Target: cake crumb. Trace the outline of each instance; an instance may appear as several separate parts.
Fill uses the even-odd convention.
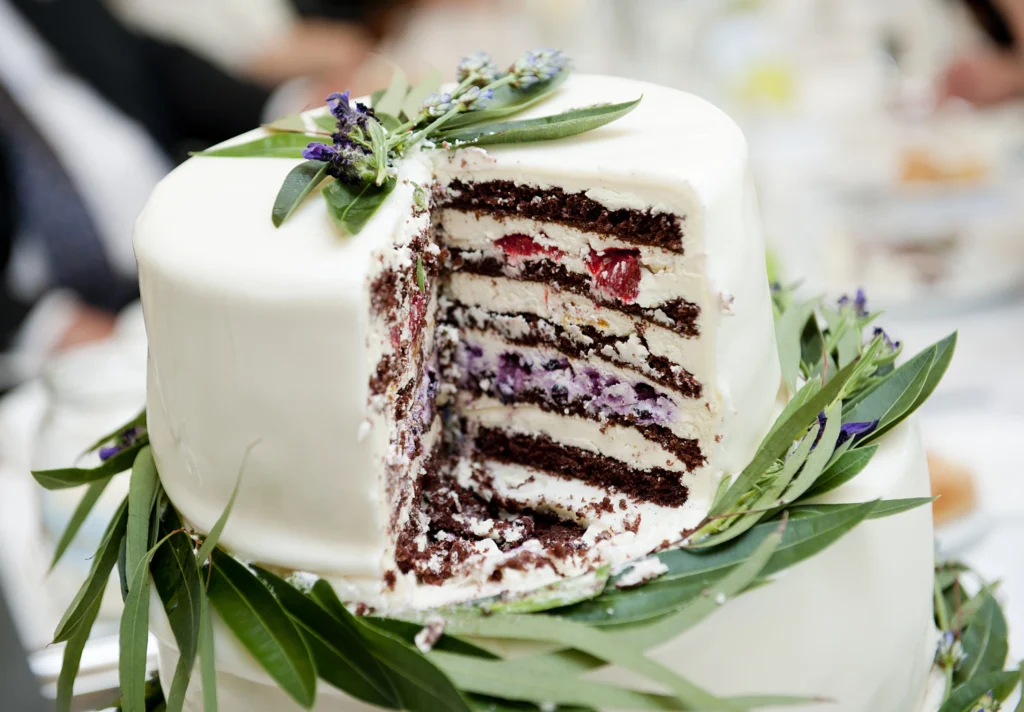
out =
[[[427,621],[423,628],[417,633],[414,639],[416,646],[422,654],[429,653],[440,639],[443,634],[445,627],[445,622],[443,618],[437,617],[430,617]]]
[[[641,561],[634,563],[615,583],[616,588],[630,588],[635,587],[661,576],[668,571],[668,567],[658,557],[650,557]]]

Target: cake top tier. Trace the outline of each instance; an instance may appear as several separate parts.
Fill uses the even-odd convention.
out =
[[[401,228],[411,212],[413,180],[427,186],[435,174],[441,182],[471,174],[480,179],[530,180],[533,185],[557,185],[569,191],[581,191],[611,209],[627,207],[686,215],[694,204],[710,206],[735,189],[746,165],[746,148],[741,132],[723,112],[696,96],[648,83],[594,75],[574,75],[549,97],[515,118],[542,116],[597,103],[643,99],[634,111],[612,124],[570,138],[526,144],[412,152],[398,164],[398,186],[359,235],[341,240],[321,200],[306,200],[279,229],[270,220],[271,205],[285,177],[298,159],[193,157],[161,182],[139,219],[134,243],[138,256],[187,272],[191,278],[223,286],[234,278],[240,288],[249,288],[253,276],[265,277],[260,293],[337,294],[364,280],[371,251]],[[259,128],[224,144],[242,144],[267,133]]]

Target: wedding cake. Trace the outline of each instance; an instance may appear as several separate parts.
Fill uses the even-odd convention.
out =
[[[135,244],[149,345],[147,410],[128,437],[116,435],[106,463],[137,449],[126,513],[127,562],[121,565],[128,620],[148,621],[159,644],[159,677],[170,709],[207,710],[214,682],[221,712],[399,709],[782,709],[900,712],[923,710],[940,639],[933,610],[935,572],[926,459],[913,421],[901,422],[930,394],[953,352],[950,339],[895,368],[899,347],[870,323],[862,295],[833,306],[800,303],[766,276],[764,247],[744,139],[729,117],[696,96],[628,79],[569,75],[560,52],[530,53],[503,73],[483,54],[466,58],[455,87],[409,87],[402,75],[368,106],[334,94],[328,108],[259,129],[186,161],[157,187],[136,225]],[[134,507],[142,507],[149,553],[132,552]],[[152,614],[148,606],[146,565],[153,570]]]

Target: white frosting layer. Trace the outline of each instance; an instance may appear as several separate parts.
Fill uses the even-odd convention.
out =
[[[425,229],[429,217],[412,213],[412,182],[505,179],[584,192],[608,207],[673,212],[683,218],[685,256],[676,281],[648,277],[648,296],[668,290],[686,294],[702,307],[700,340],[687,339],[655,326],[645,332],[650,350],[687,366],[705,386],[704,406],[715,416],[707,428],[708,488],[722,474],[736,473],[747,463],[770,423],[779,376],[762,242],[743,138],[729,118],[702,100],[674,90],[622,79],[577,76],[526,115],[544,115],[586,104],[645,95],[640,107],[618,122],[578,137],[538,144],[415,154],[399,166],[399,186],[357,237],[340,238],[318,196],[313,196],[278,230],[268,216],[281,181],[298,160],[193,158],[161,182],[138,221],[135,242],[150,347],[149,422],[153,446],[166,490],[182,514],[200,530],[208,530],[227,503],[245,448],[256,442],[236,505],[221,542],[246,559],[351,578],[379,577],[388,566],[386,529],[390,513],[383,486],[392,423],[379,411],[367,408],[367,380],[387,347],[387,337],[369,317],[368,282],[383,269],[415,270],[415,255],[394,248]],[[630,335],[636,326],[603,309],[604,328]],[[649,260],[674,259],[644,252]]]
[[[925,695],[936,640],[930,603],[933,572],[932,525],[928,507],[886,519],[863,523],[826,551],[780,574],[773,583],[732,600],[693,629],[656,650],[656,658],[718,695],[768,693],[819,696],[832,702],[779,709],[785,712],[935,712],[936,705],[926,706]],[[826,498],[832,502],[927,496],[929,489],[925,457],[915,425],[904,425],[885,437],[875,458],[858,477]],[[215,623],[219,701],[222,712],[297,712],[298,708],[275,686],[217,619]],[[159,603],[154,602],[153,631],[159,642],[161,678],[171,679],[177,659],[173,638]],[[348,698],[323,683],[315,712],[370,712],[373,708]],[[199,681],[194,675],[185,707],[188,712],[201,712]],[[628,679],[614,671],[602,670],[591,674],[597,679]]]

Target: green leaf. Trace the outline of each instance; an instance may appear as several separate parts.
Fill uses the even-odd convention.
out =
[[[272,221],[275,227],[279,227],[286,220],[290,217],[299,204],[326,178],[328,166],[327,162],[317,161],[306,161],[292,169],[286,177],[276,197],[272,211]]]
[[[148,444],[148,438],[143,438],[137,443],[114,455],[95,468],[66,468],[37,471],[33,471],[33,476],[44,489],[53,490],[72,488],[91,483],[125,471],[131,467],[138,452]]]
[[[974,704],[990,691],[999,698],[1005,699],[1016,685],[1019,680],[1017,671],[1000,671],[989,673],[975,678],[956,688],[937,712],[971,712]]]
[[[449,142],[455,147],[467,145],[488,145],[529,142],[559,139],[596,129],[623,117],[635,108],[641,101],[641,97],[633,101],[610,105],[600,105],[577,109],[551,116],[473,126],[459,130],[442,132],[435,140]]]
[[[842,369],[823,388],[816,381],[808,382],[793,398],[799,404],[791,409],[787,407],[773,429],[762,443],[753,459],[734,481],[726,495],[720,500],[718,508],[710,512],[711,517],[731,512],[737,503],[774,461],[782,457],[790,447],[794,440],[799,437],[815,422],[819,412],[828,408],[841,392],[843,387],[855,371],[857,363],[852,363]],[[802,395],[806,389],[811,395]]]
[[[426,292],[426,278],[422,260],[419,256],[417,256],[416,269],[416,277],[419,290],[422,292]]]
[[[95,555],[88,575],[56,628],[53,643],[69,640],[87,621],[92,605],[100,599],[118,557],[119,548],[127,527],[128,501],[125,497],[107,528]]]
[[[562,70],[547,82],[539,83],[525,89],[517,89],[507,85],[494,90],[494,97],[485,109],[457,115],[445,123],[445,131],[492,122],[520,112],[549,96],[554,90],[564,83],[572,71],[567,68]],[[416,111],[422,102],[422,98],[416,105]]]
[[[423,628],[422,624],[391,618],[365,617],[360,619],[366,624],[389,633],[402,639],[411,645],[415,645],[415,637]],[[498,656],[480,647],[456,637],[443,634],[433,646],[433,650],[441,650],[462,655],[481,657],[487,659],[498,659]]]
[[[204,540],[196,555],[196,559],[200,562],[204,561],[213,551],[217,544],[234,506],[242,481],[246,465],[253,449],[258,444],[258,440],[249,445],[244,452],[233,489],[222,513]]]
[[[86,607],[83,611],[78,625],[66,639],[67,643],[63,653],[62,666],[58,678],[55,705],[56,712],[71,712],[74,693],[74,683],[78,673],[83,652],[100,609],[106,580],[98,593]]]
[[[215,660],[214,633],[209,599],[205,589],[200,586],[200,617],[199,640],[199,654],[203,702],[203,712],[217,712],[218,706]]]
[[[319,676],[332,685],[356,698],[374,705],[396,709],[400,708],[399,696],[388,675],[368,650],[360,633],[358,623],[352,619],[345,621],[336,618],[311,598],[303,594],[279,577],[268,571],[255,566],[256,576],[269,588],[300,629],[310,647]]]
[[[378,114],[382,113],[397,117],[401,112],[409,87],[408,79],[403,71],[396,66],[389,86],[382,96],[373,103],[374,112]]]
[[[790,483],[783,496],[784,503],[789,504],[800,498],[818,479],[831,457],[840,433],[842,416],[841,404],[837,403],[826,412],[826,420],[824,428],[820,435],[815,449],[810,455],[796,478]],[[812,428],[811,433],[815,432]]]
[[[146,416],[146,411],[144,408],[137,416],[127,423],[108,433],[94,442],[87,448],[83,451],[83,455],[99,450],[103,446],[118,438],[124,431],[134,428],[145,428],[147,423]]]
[[[92,482],[79,502],[57,544],[50,566],[51,572],[57,564],[70,545],[109,483],[113,477],[109,477]]]
[[[301,707],[309,710],[315,701],[316,685],[316,674],[309,650],[298,630],[281,605],[252,572],[218,548],[214,548],[212,558],[213,571],[208,588],[209,599],[219,616],[258,663],[285,692]]]
[[[179,658],[167,696],[167,712],[180,712],[199,648],[202,585],[191,538],[185,533],[180,531],[182,524],[174,507],[167,507],[160,524],[160,538],[169,536],[166,545],[160,548],[154,557],[151,569],[154,584],[162,602],[179,650]]]
[[[318,135],[283,132],[277,132],[245,143],[193,153],[194,156],[213,157],[240,157],[285,158],[298,159],[302,158],[302,150],[306,148],[309,143],[316,142],[328,144],[333,141],[330,137]]]
[[[129,483],[128,508],[128,518],[126,538],[126,569],[130,576],[137,569],[149,546],[151,513],[157,495],[158,479],[155,461],[150,447],[146,446],[140,450],[134,462]]]
[[[592,572],[558,581],[542,588],[515,595],[501,596],[495,599],[483,601],[478,604],[479,609],[490,614],[514,614],[533,613],[558,608],[566,607],[598,596],[605,588],[610,576],[610,568],[602,567]]]
[[[404,100],[402,107],[402,113],[406,118],[411,120],[417,116],[423,102],[429,95],[438,91],[442,82],[442,78],[441,74],[437,69],[432,67],[421,81],[409,91]]]
[[[930,504],[934,501],[934,497],[924,497],[887,500],[878,500],[867,519],[881,519],[915,509]],[[843,504],[810,504],[793,506],[788,509],[790,516],[795,519],[807,516],[816,516],[826,515],[832,512],[839,511],[851,505]]]
[[[146,690],[147,658],[150,600],[150,581],[149,564],[154,554],[172,534],[162,539],[140,557],[134,568],[129,569],[130,576],[129,593],[126,599],[120,621],[119,652],[119,682],[122,695],[121,705],[124,712],[146,712]]]
[[[524,640],[554,643],[562,647],[576,649],[641,676],[668,689],[683,703],[702,710],[738,710],[736,706],[711,694],[688,681],[670,669],[650,659],[617,636],[603,632],[597,628],[560,617],[548,615],[503,614],[488,616],[446,616],[446,630],[452,634],[502,639]]]
[[[383,629],[376,628],[366,620],[355,618],[346,610],[327,581],[319,580],[314,584],[311,594],[319,604],[340,620],[351,620],[357,624],[369,650],[388,671],[401,700],[402,708],[414,712],[438,712],[442,711],[469,712],[470,708],[458,690],[443,672],[415,648],[399,637]]]
[[[681,634],[709,616],[728,600],[740,594],[750,586],[765,568],[782,541],[787,523],[785,519],[776,526],[776,530],[761,542],[748,559],[715,584],[707,589],[697,598],[674,613],[650,624],[609,631],[608,635],[623,645],[643,650],[649,650]]]
[[[262,125],[263,128],[269,131],[280,132],[298,132],[303,133],[307,131],[307,127],[304,118],[301,114],[296,114],[287,116]]]
[[[1005,618],[995,598],[986,594],[978,612],[964,633],[961,641],[966,657],[962,665],[957,671],[957,680],[966,681],[983,674],[1002,670],[1008,653],[1007,626]]]
[[[797,392],[797,379],[800,374],[800,369],[802,353],[802,335],[809,320],[814,318],[815,302],[811,301],[796,305],[786,310],[776,322],[777,345],[783,379],[792,394]]]
[[[562,616],[599,625],[650,619],[673,611],[696,597],[706,588],[750,558],[763,541],[775,532],[778,523],[767,522],[758,525],[739,538],[709,550],[674,549],[657,555],[669,570],[658,579],[636,589],[608,590],[598,598],[559,612]],[[870,502],[861,504],[845,504],[816,516],[790,520],[781,542],[762,572],[762,576],[766,577],[792,566],[824,550],[868,517],[877,503]]]
[[[391,133],[401,125],[400,119],[393,115],[386,113],[376,113],[375,116],[377,119],[376,125],[385,127]],[[367,125],[373,125],[373,121]]]
[[[915,405],[928,379],[928,374],[936,355],[936,346],[931,346],[898,368],[882,381],[869,390],[844,416],[844,422],[864,422],[879,421],[877,428],[870,435],[863,438],[861,442],[866,443],[877,438],[909,413]]]
[[[804,494],[801,499],[805,500],[825,494],[834,490],[851,480],[865,468],[877,451],[877,446],[867,446],[845,452],[842,456],[835,460]]]
[[[331,114],[321,114],[313,117],[313,120],[317,127],[327,133],[332,134],[338,130],[336,118]]]
[[[322,192],[328,206],[328,213],[341,233],[346,236],[358,234],[383,203],[396,186],[396,180],[392,177],[379,187],[371,182],[354,185],[347,184],[337,180],[329,182]]]

